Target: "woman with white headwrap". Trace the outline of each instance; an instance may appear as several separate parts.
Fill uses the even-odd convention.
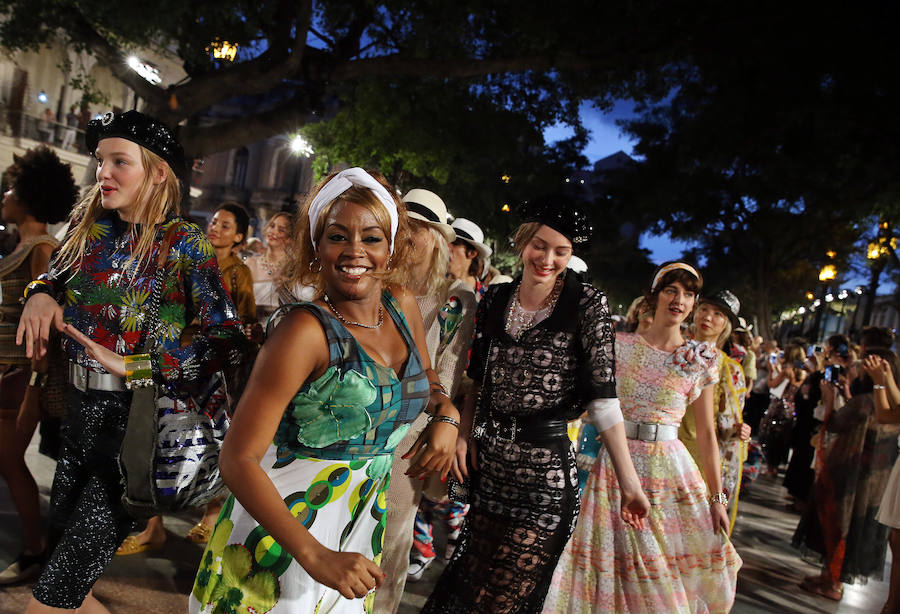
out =
[[[246,611],[281,613],[371,613],[375,589],[385,579],[380,567],[386,513],[385,500],[394,450],[426,405],[434,412],[430,422],[406,456],[413,456],[408,474],[418,478],[435,471],[445,476],[451,467],[460,415],[443,393],[426,349],[424,326],[413,296],[400,288],[407,280],[409,238],[406,212],[385,180],[356,167],[331,175],[317,189],[301,214],[296,240],[297,249],[286,271],[286,281],[315,287],[317,300],[283,306],[284,314],[276,313],[219,457],[221,473],[233,494],[226,502],[202,560],[191,596],[191,612]]]

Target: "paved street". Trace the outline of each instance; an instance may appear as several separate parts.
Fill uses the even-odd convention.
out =
[[[783,613],[788,614],[867,614],[879,612],[887,594],[886,582],[871,581],[867,585],[845,586],[844,599],[837,603],[805,593],[796,586],[802,577],[815,572],[816,568],[801,559],[789,544],[798,516],[785,510],[780,483],[762,477],[743,498],[734,539],[745,564],[739,575],[738,597],[733,613],[739,614]],[[154,552],[126,557],[117,557],[96,586],[95,593],[109,608],[113,614],[142,613],[180,614],[186,611],[187,598],[202,552],[201,548],[185,541],[182,537],[199,518],[198,512],[165,518],[170,538],[164,548]],[[0,566],[6,567],[20,549],[18,524],[5,485],[0,485]],[[421,582],[409,585],[399,614],[414,614],[420,610],[442,565],[437,563],[429,569]],[[34,441],[28,452],[27,459],[38,480],[45,509],[55,463],[37,453]],[[18,614],[23,611],[31,590],[25,585],[0,589],[0,614]]]

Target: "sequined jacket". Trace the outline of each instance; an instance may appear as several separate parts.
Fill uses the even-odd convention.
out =
[[[504,330],[511,298],[517,282],[490,286],[477,308],[475,333],[467,374],[483,386],[480,414],[527,416],[540,415],[547,418],[572,420],[579,416],[587,403],[594,399],[616,398],[615,367],[615,335],[606,296],[591,285],[579,282],[574,275],[567,275],[555,307],[548,317],[532,328],[523,332],[517,342]]]
[[[152,352],[154,377],[157,384],[166,386],[176,397],[188,393],[194,383],[200,384],[226,364],[241,361],[245,340],[237,312],[225,289],[213,248],[201,230],[196,225],[171,215],[158,227],[148,265],[126,264],[138,239],[129,226],[113,212],[98,219],[91,227],[83,258],[74,265],[74,270],[57,270],[52,263],[48,276],[62,300],[64,321],[85,333],[96,342],[121,355],[131,354],[139,342],[147,315],[160,243],[169,226],[177,222],[182,223],[175,233],[167,260],[157,330],[148,331],[146,346],[158,348]],[[65,351],[70,360],[97,371],[103,371],[102,366],[87,356],[82,345],[71,339],[64,338]],[[179,339],[185,325],[195,319],[200,323],[200,330],[190,343],[182,347]]]

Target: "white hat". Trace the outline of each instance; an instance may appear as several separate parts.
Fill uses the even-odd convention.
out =
[[[576,273],[584,273],[588,271],[588,267],[585,261],[579,257],[575,255],[571,255],[566,267],[572,269]]]
[[[433,226],[444,236],[448,243],[452,243],[456,238],[454,230],[446,223],[448,216],[446,207],[442,199],[431,191],[416,188],[409,191],[402,199],[406,205],[409,218],[426,222]]]
[[[488,259],[492,252],[491,248],[484,243],[484,236],[483,232],[477,224],[465,218],[456,218],[451,225],[456,234],[457,239],[462,240],[476,249],[484,260]]]

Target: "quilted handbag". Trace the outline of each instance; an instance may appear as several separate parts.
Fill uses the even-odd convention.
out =
[[[147,518],[154,515],[202,506],[227,492],[218,468],[219,451],[229,424],[229,407],[224,375],[217,373],[201,389],[185,399],[173,399],[165,389],[155,385],[134,390],[125,434],[119,456],[119,466],[124,482],[122,501],[129,514],[136,518]],[[153,289],[149,300],[148,317],[136,353],[145,353],[153,347],[147,347],[147,332],[156,328],[165,274],[164,266],[175,232],[180,224],[176,223],[167,230],[160,248]]]

